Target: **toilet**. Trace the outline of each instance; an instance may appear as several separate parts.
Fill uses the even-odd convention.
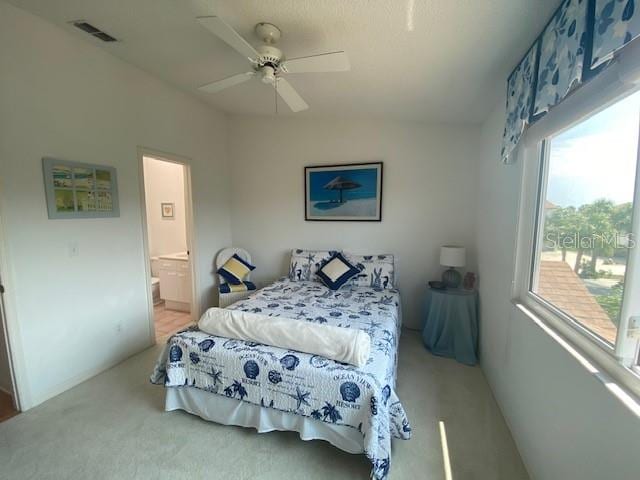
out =
[[[153,305],[158,305],[162,301],[160,297],[160,259],[157,257],[151,257],[150,261],[151,265],[151,285],[152,293]]]

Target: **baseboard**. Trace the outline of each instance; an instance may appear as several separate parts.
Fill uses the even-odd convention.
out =
[[[189,313],[192,306],[188,303],[165,300],[165,308],[169,310],[175,310],[184,312]]]

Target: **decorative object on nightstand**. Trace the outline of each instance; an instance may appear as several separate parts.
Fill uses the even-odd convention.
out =
[[[466,263],[466,251],[464,247],[446,245],[441,247],[440,256],[440,264],[443,266],[449,267],[442,275],[442,280],[446,287],[455,289],[459,287],[461,282],[461,274],[454,268],[459,267],[464,267]]]
[[[477,364],[478,324],[478,295],[476,291],[453,289],[439,290],[428,288],[425,300],[424,323],[422,335],[425,347],[435,355],[455,358],[458,362],[469,365]]]
[[[475,273],[471,272],[467,272],[465,275],[463,282],[463,288],[466,290],[474,290],[477,278]]]

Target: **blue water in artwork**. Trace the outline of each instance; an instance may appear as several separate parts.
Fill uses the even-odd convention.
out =
[[[378,179],[377,178],[378,170],[375,168],[365,169],[339,170],[310,172],[309,177],[309,184],[310,190],[309,194],[311,202],[336,201],[339,199],[339,191],[324,188],[326,185],[337,177],[359,184],[360,187],[342,191],[345,200],[376,198],[376,194]]]

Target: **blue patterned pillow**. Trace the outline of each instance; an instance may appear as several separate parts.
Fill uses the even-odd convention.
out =
[[[339,253],[335,253],[331,258],[324,262],[321,267],[317,270],[316,274],[325,285],[332,290],[337,290],[343,285],[356,275],[360,273],[360,269],[356,268]]]
[[[315,273],[318,269],[338,251],[322,250],[312,250],[294,249],[291,254],[289,270],[289,278],[293,281],[319,281]]]
[[[359,274],[349,283],[353,286],[368,287],[376,290],[391,289],[395,288],[395,277],[394,256],[391,254],[365,255],[354,255],[345,251],[345,256],[350,262],[361,270]]]

